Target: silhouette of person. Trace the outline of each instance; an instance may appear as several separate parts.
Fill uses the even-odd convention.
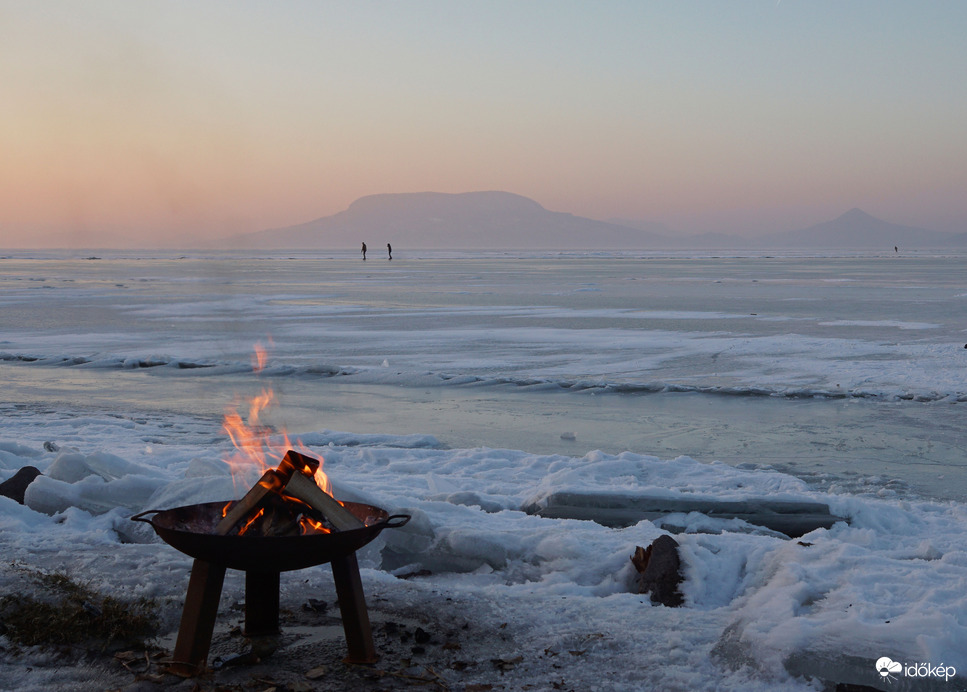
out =
[[[898,248],[895,244],[893,247],[893,252],[899,253],[900,252],[900,248]]]
[[[365,262],[366,258],[367,247],[365,242],[362,242],[361,250],[362,256],[362,258]]]
[[[390,243],[387,243],[388,259],[392,261],[392,247]]]

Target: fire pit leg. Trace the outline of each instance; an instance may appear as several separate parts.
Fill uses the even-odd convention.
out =
[[[193,564],[174,653],[173,662],[169,669],[174,674],[190,677],[200,672],[206,665],[226,570],[224,566],[214,564],[196,558]]]
[[[347,663],[375,663],[377,659],[374,643],[355,553],[333,559],[331,564],[348,650]]]
[[[248,637],[254,637],[279,634],[280,580],[280,572],[266,572],[246,571],[245,594],[245,621],[244,634]]]

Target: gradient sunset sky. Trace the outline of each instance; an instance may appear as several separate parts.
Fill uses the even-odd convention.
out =
[[[684,232],[715,231],[752,235],[813,225],[856,207],[893,222],[955,232],[967,230],[967,1],[953,0],[919,3],[899,0],[617,1],[264,2],[16,1],[0,0],[0,247],[163,246],[300,223],[341,211],[362,195],[387,192],[505,190],[530,197],[549,209],[595,218],[648,218]]]

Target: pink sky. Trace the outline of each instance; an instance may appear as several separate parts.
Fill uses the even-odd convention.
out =
[[[967,121],[967,62],[961,44],[967,32],[967,3],[850,2],[536,3],[252,3],[0,2],[0,247],[174,245],[307,221],[341,211],[360,196],[385,192],[504,190],[531,197],[549,209],[597,218],[624,217],[660,221],[680,232],[723,231],[750,235],[811,225],[856,207],[893,222],[957,232],[967,231],[967,143],[962,124]]]

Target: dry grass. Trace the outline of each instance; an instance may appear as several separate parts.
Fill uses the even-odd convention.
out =
[[[6,595],[0,598],[0,631],[12,643],[27,646],[83,645],[90,649],[98,649],[103,652],[110,648],[140,642],[156,633],[158,625],[157,605],[149,599],[125,600],[97,593],[89,586],[77,583],[64,573],[36,574],[41,590],[38,597],[27,595]]]

